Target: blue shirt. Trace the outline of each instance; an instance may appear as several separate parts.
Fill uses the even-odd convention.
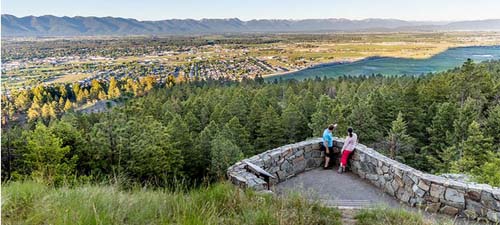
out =
[[[326,141],[328,143],[328,147],[333,147],[333,136],[331,132],[330,133],[328,129],[325,129],[323,133],[323,141]]]

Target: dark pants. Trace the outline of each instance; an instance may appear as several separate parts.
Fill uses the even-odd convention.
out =
[[[326,149],[325,146],[321,145],[321,146],[320,150],[325,152],[325,156],[330,158],[331,160],[334,156],[334,148],[332,147],[328,147],[329,153],[326,153]]]

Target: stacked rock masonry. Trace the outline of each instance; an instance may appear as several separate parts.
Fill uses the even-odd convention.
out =
[[[351,171],[397,199],[413,207],[420,207],[430,212],[436,212],[448,214],[453,216],[459,214],[474,219],[488,220],[496,223],[500,222],[500,189],[483,184],[465,183],[425,173],[386,157],[376,151],[361,144],[358,144],[349,162],[349,167]],[[271,184],[276,184],[305,171],[316,168],[322,165],[325,154],[319,150],[322,140],[318,138],[273,149],[239,162],[228,168],[227,173],[229,180],[238,187],[260,190],[267,189],[267,182],[247,170],[245,162],[250,162],[262,168],[276,177],[271,180]],[[335,139],[335,147],[342,147],[344,139]]]

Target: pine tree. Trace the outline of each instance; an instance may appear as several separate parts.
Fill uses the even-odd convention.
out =
[[[103,89],[101,85],[97,79],[93,79],[91,82],[90,94],[90,98],[93,100],[98,98],[99,94],[99,93],[103,91]]]
[[[110,99],[117,98],[121,96],[120,89],[118,87],[117,80],[113,77],[111,77],[109,84],[108,91],[108,95]]]
[[[49,103],[45,103],[42,108],[41,110],[41,114],[42,118],[46,121],[51,121],[49,120],[54,119],[56,118],[55,107],[54,109],[54,104]]]
[[[41,115],[41,108],[38,102],[39,101],[34,101],[31,105],[31,106],[28,110],[27,114],[28,118],[28,121],[34,121],[40,117]]]
[[[65,84],[61,84],[58,86],[58,90],[61,98],[66,98],[68,96],[68,92],[66,88],[66,85]]]
[[[67,111],[71,110],[72,106],[72,104],[70,100],[68,99],[66,99],[63,110],[67,112]]]
[[[14,99],[14,104],[18,110],[22,111],[27,110],[30,105],[31,100],[29,91],[28,90],[24,90],[22,91],[17,94],[15,93],[11,96],[16,96]]]
[[[489,184],[495,187],[500,187],[500,153],[497,152],[496,154],[491,153],[488,157],[490,161],[483,163],[485,164],[480,165],[479,169],[473,171],[473,178],[474,176],[476,182]]]
[[[389,157],[392,159],[397,159],[403,162],[408,155],[414,154],[413,150],[416,140],[407,134],[407,123],[403,119],[403,114],[399,111],[397,118],[392,123],[392,125],[387,137],[386,136],[387,145],[388,143]]]
[[[107,96],[105,92],[104,91],[100,91],[98,94],[98,99],[101,100],[106,100],[107,98]]]
[[[428,125],[427,122],[426,114],[431,112],[426,112],[422,105],[419,94],[418,86],[417,82],[412,81],[407,83],[402,84],[403,88],[402,92],[402,96],[400,99],[401,103],[395,104],[400,107],[400,110],[404,111],[405,120],[407,121],[408,128],[407,133],[416,139],[416,145],[419,146],[423,145],[424,141],[419,141],[427,138],[424,131]],[[420,161],[424,159],[419,159]]]
[[[2,171],[1,169],[2,180],[9,180],[12,178],[16,179],[15,175],[24,174],[24,170],[29,168],[29,166],[25,166],[24,158],[22,157],[26,152],[26,139],[22,134],[24,131],[22,127],[18,126],[10,127],[2,126],[1,151],[2,161],[1,165]]]
[[[153,89],[155,83],[155,79],[154,77],[149,75],[150,76],[143,77],[139,79],[139,84],[142,88],[145,91],[143,92],[148,92]],[[175,84],[175,80],[174,83],[172,84]]]
[[[135,94],[134,93],[135,88],[134,87],[135,83],[131,78],[127,78],[125,84],[125,89],[124,87],[126,94],[131,95]]]
[[[450,148],[453,144],[453,136],[454,122],[457,117],[457,109],[455,105],[451,103],[444,103],[437,106],[437,111],[432,120],[431,126],[427,130],[429,137],[429,144],[423,148],[426,158],[429,163],[427,165],[429,166],[428,170],[432,172],[446,172],[450,167],[451,160],[458,157],[458,152],[454,151],[454,148]]]
[[[171,135],[170,140],[172,143],[174,149],[177,149],[184,153],[191,150],[193,146],[192,140],[191,137],[188,126],[184,121],[179,115],[174,115],[174,116],[173,120],[169,122],[167,129],[170,135]]]
[[[112,174],[113,176],[117,176],[121,175],[122,169],[122,163],[123,155],[130,155],[130,152],[125,152],[124,148],[127,144],[126,129],[131,125],[127,123],[126,115],[120,112],[112,111],[106,113],[99,122],[94,124],[90,133],[90,141],[89,150],[94,158],[91,162],[90,167],[99,168],[101,173],[108,174]]]
[[[397,109],[398,104],[395,101],[393,96],[385,95],[382,94],[380,89],[374,91],[368,95],[367,104],[371,107],[380,130],[389,130],[394,119],[397,115],[398,112]]]
[[[188,112],[184,117],[184,121],[191,131],[193,133],[198,133],[202,131],[201,123],[200,122],[196,116],[194,115],[192,111],[188,111]]]
[[[145,181],[163,184],[170,179],[180,176],[183,163],[183,155],[179,146],[175,147],[174,145],[178,144],[178,140],[174,140],[172,134],[173,132],[168,130],[160,123],[149,116],[145,117],[139,117],[129,120],[127,128],[124,133],[127,140],[123,150],[128,153],[123,156],[122,162],[124,172],[130,177],[138,181],[145,182]],[[186,160],[192,160],[188,158]]]
[[[246,128],[242,126],[238,118],[238,117],[235,116],[225,124],[222,130],[221,135],[229,139],[241,149],[245,156],[251,156],[255,154],[253,147],[250,142],[250,134]]]
[[[307,121],[310,121],[312,115],[315,111],[315,104],[317,100],[311,92],[305,89],[303,89],[299,95],[300,97],[299,101],[297,104],[302,111],[302,113],[306,118]],[[309,133],[312,132],[309,128]],[[311,135],[310,133],[309,136]]]
[[[470,172],[479,169],[480,166],[489,160],[489,156],[493,153],[492,139],[484,136],[480,129],[480,125],[474,120],[469,126],[467,133],[468,133],[468,138],[460,143],[459,145],[463,152],[462,157],[458,161],[453,164],[453,170],[457,172]]]
[[[183,152],[184,156],[184,166],[182,170],[185,174],[188,179],[195,181],[199,181],[207,176],[210,168],[211,156],[210,157],[211,147],[210,143],[218,134],[219,129],[217,125],[214,121],[211,121],[201,132],[198,136],[193,136],[193,148],[187,151]]]
[[[332,112],[333,117],[333,121],[334,125],[335,123],[337,124],[337,128],[334,131],[334,135],[338,135],[341,133],[342,135],[346,132],[350,125],[348,123],[346,118],[345,117],[345,112],[346,110],[344,106],[340,104],[337,103],[333,109]]]
[[[311,119],[311,123],[309,124],[309,128],[313,130],[313,136],[321,136],[324,130],[327,126],[333,122],[333,116],[331,115],[333,107],[334,107],[333,100],[327,96],[326,95],[322,95],[316,105],[316,110],[312,115]]]
[[[77,98],[82,95],[81,94],[80,84],[76,83],[75,83],[73,84],[72,85],[72,89],[73,93],[76,98],[77,102],[79,102],[82,100]]]
[[[295,92],[291,86],[289,86],[284,93],[283,100],[285,105],[289,105],[289,104],[297,102],[297,95],[296,97]]]
[[[201,125],[199,126],[204,127],[208,125],[210,121],[210,117],[211,113],[209,107],[210,106],[204,105],[200,108],[200,114],[199,116]]]
[[[231,114],[227,108],[223,103],[220,103],[215,106],[215,107],[212,114],[211,115],[210,120],[214,121],[219,124],[224,124],[229,121],[230,117],[231,119]]]
[[[471,59],[467,59],[467,61],[462,65],[460,73],[458,73],[454,76],[453,82],[455,89],[459,91],[458,98],[461,106],[463,106],[466,100],[469,96],[469,91],[470,91],[468,86],[469,80],[473,77],[474,77],[472,73],[473,73],[475,65]]]
[[[33,95],[33,101],[37,101],[41,103],[46,102],[47,100],[47,95],[43,86],[39,85],[39,86],[34,87],[31,91]]]
[[[75,92],[76,98],[76,103],[84,103],[82,102],[86,101],[86,99],[84,91],[80,91],[76,93]]]
[[[55,120],[50,124],[49,129],[51,133],[62,141],[61,146],[64,147],[69,147],[70,149],[66,155],[65,158],[66,163],[74,164],[77,170],[80,175],[89,174],[91,169],[87,164],[91,158],[87,149],[88,142],[84,137],[82,131],[77,129],[77,127],[66,121],[60,120]]]
[[[65,99],[63,98],[59,98],[58,103],[58,108],[60,108],[60,111],[63,111],[63,108],[65,103]]]
[[[64,162],[65,156],[70,150],[70,146],[62,147],[62,140],[58,138],[42,123],[38,123],[34,131],[27,131],[23,133],[27,143],[27,151],[24,156],[26,163],[32,170],[31,175],[34,179],[42,182],[46,182],[50,184],[56,184],[62,182],[65,177],[74,173],[74,164],[69,164]]]
[[[468,98],[480,99],[481,98],[492,94],[499,91],[494,89],[494,83],[492,78],[490,74],[486,71],[481,69],[481,67],[476,65],[471,59],[467,59],[460,69],[460,71],[455,73],[451,80],[452,86],[456,91],[460,106],[464,106]]]
[[[81,103],[84,103],[90,100],[91,100],[90,97],[90,93],[88,89],[83,89],[85,90],[81,91],[81,97],[80,95]]]
[[[276,112],[272,106],[269,106],[262,116],[257,133],[257,137],[255,141],[256,150],[259,152],[278,146],[284,143],[282,126],[281,125],[281,121],[279,116]]]
[[[228,104],[225,110],[230,114],[230,118],[235,117],[237,117],[242,124],[247,124],[248,119],[248,112],[249,114],[248,106],[246,101],[246,96],[241,92],[236,92],[238,93],[233,96],[231,96],[231,99]]]
[[[283,112],[282,117],[282,123],[287,141],[289,143],[293,143],[302,140],[306,138],[307,134],[306,130],[303,128],[307,127],[307,123],[306,119],[297,106],[290,102]]]
[[[230,140],[222,136],[218,136],[213,140],[211,142],[211,170],[210,168],[211,173],[215,175],[216,177],[221,178],[225,176],[226,169],[233,164],[243,157],[243,155],[239,147]]]
[[[493,138],[493,145],[497,147],[496,148],[495,151],[500,152],[500,105],[497,105],[490,110],[489,109],[487,120],[486,118],[485,124],[485,128],[486,132],[485,133],[489,136]]]
[[[467,139],[468,135],[468,129],[470,124],[474,121],[478,121],[482,106],[480,102],[474,99],[468,98],[463,105],[459,110],[457,119],[454,122],[454,135],[455,147],[458,152],[459,158],[462,157],[463,150],[459,143],[463,142]]]
[[[353,106],[351,114],[348,116],[347,120],[350,125],[358,135],[359,141],[368,144],[373,143],[377,141],[382,139],[383,136],[377,122],[373,111],[370,105],[365,102],[356,99],[352,101],[357,105]]]
[[[269,96],[264,96],[263,91],[259,91],[254,97],[252,101],[250,109],[248,126],[249,128],[251,140],[255,140],[257,138],[257,134],[260,127],[259,127],[261,123],[262,117],[268,106],[266,101],[265,99]]]

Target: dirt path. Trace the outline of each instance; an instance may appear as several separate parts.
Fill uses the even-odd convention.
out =
[[[343,225],[355,225],[357,221],[355,218],[354,218],[358,210],[352,209],[343,209],[345,210],[341,210],[342,215],[342,219],[341,220]]]

